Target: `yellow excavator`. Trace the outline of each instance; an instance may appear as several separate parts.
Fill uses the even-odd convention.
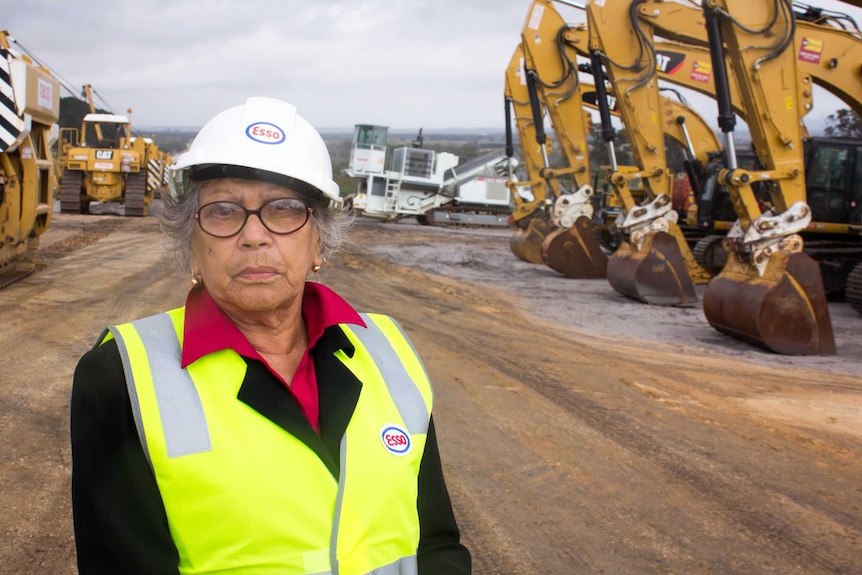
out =
[[[542,241],[553,227],[548,207],[559,194],[556,180],[546,180],[539,175],[548,163],[547,138],[542,125],[534,125],[532,105],[540,106],[539,101],[531,102],[524,70],[524,56],[522,47],[519,43],[507,68],[505,78],[506,152],[510,160],[514,155],[512,124],[513,118],[517,129],[522,155],[521,167],[527,176],[527,180],[518,180],[510,173],[507,183],[514,206],[512,217],[515,230],[509,244],[513,254],[523,260],[533,263],[543,263],[541,252]]]
[[[674,207],[681,217],[689,218],[692,216],[686,212],[686,203],[689,195],[696,195],[707,182],[709,168],[723,152],[722,146],[712,128],[698,112],[687,103],[682,95],[675,91],[663,89],[662,92],[672,91],[673,96],[662,95],[663,103],[663,115],[661,119],[662,128],[666,136],[680,147],[683,153],[683,174],[688,180],[688,190],[682,198],[673,197]],[[584,106],[589,109],[600,111],[600,107],[591,86],[585,84]],[[618,106],[609,104],[610,114],[615,117],[619,116]],[[593,74],[590,65],[580,65],[581,72]],[[687,240],[691,243],[692,239],[686,234]],[[699,231],[695,234],[699,237],[703,235]]]
[[[802,233],[812,221],[806,198],[801,120],[806,111],[799,100],[798,88],[801,74],[795,61],[794,45],[796,20],[791,0],[777,0],[769,5],[733,0],[706,0],[704,10],[718,106],[718,124],[726,139],[726,166],[718,173],[719,182],[727,187],[739,217],[726,242],[730,256],[721,273],[710,282],[704,295],[704,312],[709,323],[719,331],[784,354],[835,354],[836,348],[821,275],[817,262],[803,252]],[[737,166],[733,134],[736,121],[727,87],[728,67],[732,70],[746,104],[749,129],[762,170],[746,170]],[[769,189],[772,206],[764,211],[752,187],[756,181]]]
[[[805,185],[801,195],[787,185],[795,169],[803,173],[802,142],[787,144],[780,127],[789,122],[800,136],[806,134],[800,120],[811,107],[811,75],[798,74],[794,57],[801,60],[800,68],[817,58],[809,52],[820,50],[826,54],[825,43],[801,42],[798,31],[802,30],[816,41],[815,28],[805,22],[790,25],[798,34],[776,35],[782,29],[773,22],[795,20],[789,2],[777,3],[770,20],[760,22],[768,31],[760,35],[752,33],[744,46],[729,47],[734,74],[724,74],[722,92],[726,109],[724,122],[729,123],[734,112],[760,119],[753,124],[770,124],[753,132],[759,167],[741,170],[731,137],[728,164],[735,167],[722,170],[722,184],[730,188],[735,211],[739,220],[731,245],[737,247],[716,286],[725,285],[724,291],[733,295],[721,298],[722,289],[711,286],[707,289],[711,303],[703,303],[710,323],[720,331],[777,352],[793,354],[834,353],[834,343],[819,270],[803,257],[790,256],[765,257],[776,252],[796,252],[787,248],[809,227],[787,223],[796,215],[788,209],[800,200],[807,209]],[[629,20],[640,19],[640,23],[630,27],[646,46],[651,39],[643,30],[651,28],[645,14],[654,15],[690,9],[682,5],[658,2],[635,2],[630,5]],[[808,165],[823,169],[825,159],[842,160],[843,170],[837,180],[851,182],[856,148],[823,146],[824,154],[811,154]],[[831,198],[832,212],[841,211],[834,206],[842,203],[846,211],[842,216],[848,234],[858,233],[853,218],[859,219],[859,199],[833,189],[822,192],[809,184],[808,191]],[[856,44],[845,31],[835,35],[847,41],[841,51],[832,54],[817,71],[823,76],[823,68],[859,68],[852,57]],[[701,59],[683,73],[698,76],[701,81],[711,81],[718,66],[711,50],[705,62]],[[849,275],[846,286],[848,300],[855,307],[862,305],[853,299],[862,297],[862,269],[857,265]],[[737,1],[731,14],[744,23],[749,15],[763,16]],[[763,60],[740,64],[739,51],[768,53]],[[659,75],[674,69],[662,54],[654,53]],[[697,26],[685,25],[676,40],[702,34]],[[839,79],[821,80],[816,82],[840,96]],[[842,75],[846,93],[856,93],[854,74]],[[752,92],[764,86],[781,86],[783,90],[761,90],[761,100],[756,102]],[[766,204],[750,183],[758,181],[769,196]],[[766,261],[780,262],[768,267],[738,266],[755,258],[761,266]],[[787,109],[793,113],[784,117],[770,109],[770,103]],[[618,13],[606,20],[619,22],[626,15]],[[772,62],[768,75],[761,69],[762,62]],[[776,134],[780,135],[779,154],[774,152]],[[796,234],[786,232],[786,227],[803,228]],[[809,222],[808,226],[829,229],[821,223]],[[720,63],[726,67],[728,61],[723,55]],[[757,250],[760,246],[772,248],[765,252]],[[747,273],[732,275],[742,267]],[[795,49],[783,54],[795,41]],[[621,104],[622,109],[633,102],[629,100]],[[740,174],[738,181],[727,174]],[[756,62],[760,70],[749,69]],[[739,230],[747,230],[739,240]],[[836,250],[816,250],[831,254]],[[727,9],[715,11],[726,15]],[[786,168],[793,161],[797,167]],[[759,49],[755,39],[762,40]],[[587,46],[595,47],[588,39]],[[663,37],[674,37],[662,32]]]
[[[678,210],[683,219],[681,227],[697,262],[710,274],[715,259],[721,260],[721,255],[713,255],[715,239],[722,236],[708,234],[714,229],[723,235],[737,218],[732,208],[716,202],[710,205],[709,200],[714,189],[714,176],[709,174],[723,150],[712,126],[686,103],[684,97],[673,89],[676,97],[664,99],[664,127],[666,135],[676,140],[687,153],[685,171],[697,201],[691,211]],[[714,97],[709,51],[696,46],[668,41],[655,41],[656,71],[660,80],[697,91]],[[584,23],[566,24],[559,34],[561,49],[571,51],[589,59],[590,32]],[[734,112],[741,116],[745,115],[742,99],[733,77],[729,76],[728,80]],[[578,68],[592,75],[590,64],[581,64]],[[619,104],[615,99],[611,113],[618,113]],[[702,28],[702,13],[691,8],[690,15],[696,12],[701,15],[699,24]],[[662,86],[662,93],[670,89]],[[593,108],[598,105],[593,97]],[[746,155],[749,164],[754,161]]]
[[[762,170],[740,170],[732,138],[728,138],[731,169],[720,173],[720,182],[730,188],[738,221],[730,237],[737,248],[716,282],[710,282],[703,305],[708,319],[716,329],[779,353],[798,354],[834,354],[834,345],[820,272],[809,257],[777,255],[771,267],[765,265],[773,253],[801,251],[801,234],[810,224],[825,228],[822,223],[812,224],[802,174],[803,159],[801,142],[794,142],[791,134],[805,135],[800,119],[811,109],[811,78],[798,72],[794,56],[807,63],[815,58],[809,53],[817,42],[802,43],[790,3],[779,2],[767,21],[761,12],[736,2],[729,17],[724,5],[714,10],[750,33],[748,37],[728,46],[729,60],[715,58],[715,49],[709,50],[707,61],[695,60],[687,70],[662,53],[655,53],[658,72],[675,71],[679,76],[706,84],[730,62],[735,74],[722,74],[724,111],[719,118],[732,131],[733,112],[756,119],[752,135]],[[657,2],[635,2],[630,6],[640,19],[640,30],[663,23],[659,33],[666,37],[686,40],[699,35],[701,27],[692,25],[690,13],[684,25],[667,26],[670,16],[693,11],[683,5]],[[834,147],[817,147],[828,157],[848,157],[848,148],[836,153]],[[756,181],[770,195],[766,207],[751,185]],[[847,281],[848,299],[853,303],[854,278],[862,273],[854,269]],[[743,23],[750,15],[762,27],[757,34]],[[846,94],[859,82],[845,74]],[[837,80],[819,83],[841,96],[842,90],[833,87]],[[856,40],[844,44],[843,54],[852,54]],[[787,174],[795,174],[802,193],[790,185],[794,177]],[[759,265],[738,265],[747,258],[758,261]],[[802,225],[800,213],[808,211],[807,225]],[[825,249],[827,256],[847,248]],[[814,38],[811,25],[806,27],[808,38]],[[844,224],[845,232],[854,233],[853,226]],[[810,162],[818,163],[818,155],[812,153]],[[846,193],[833,202],[848,201]],[[837,56],[830,60],[832,66],[839,66]],[[848,209],[859,201],[849,198]],[[752,58],[747,63],[742,60],[742,53]],[[797,40],[795,52],[787,50]],[[741,175],[737,182],[729,173]],[[836,35],[847,40],[846,32]],[[774,22],[785,22],[784,29]]]
[[[35,269],[39,238],[47,229],[51,221],[56,180],[55,167],[51,149],[57,138],[57,123],[59,119],[60,84],[45,68],[35,64],[31,58],[12,49],[10,45],[15,40],[6,30],[0,33],[0,113],[3,119],[0,134],[0,288],[23,277]]]
[[[803,127],[805,200],[811,211],[812,220],[800,234],[804,241],[804,251],[818,262],[826,294],[842,294],[855,310],[862,312],[862,139],[811,137]],[[862,112],[862,32],[852,18],[844,14],[797,3],[793,3],[793,57],[785,55],[785,63],[795,62],[802,79],[798,82],[796,110],[800,119],[813,108],[811,85],[816,85],[838,97],[858,114]],[[660,2],[646,2],[638,6],[639,17],[652,23],[656,34],[667,39],[655,43],[659,73],[661,79],[715,96],[704,11],[683,5]],[[707,194],[699,203],[699,222],[701,226],[711,226],[719,219],[728,219],[722,194]],[[720,253],[719,262],[726,258],[719,234],[702,238],[694,251],[709,267],[710,253]],[[743,119],[747,119],[747,112],[737,104],[741,98],[733,73],[728,75],[727,85],[734,111]],[[771,203],[768,194],[759,197],[761,205]]]
[[[541,101],[550,119],[566,166],[552,169],[546,164],[539,173],[545,179],[558,181],[556,188],[563,192],[554,198],[552,220],[556,227],[548,232],[541,245],[542,260],[546,265],[568,277],[582,279],[605,278],[608,259],[599,242],[592,223],[594,190],[590,183],[590,166],[587,139],[592,129],[591,116],[584,108],[582,88],[574,62],[562,58],[555,41],[556,29],[550,19],[535,21],[528,18],[522,37],[522,46],[525,58],[525,79],[531,101]],[[540,106],[532,106],[534,125],[542,125],[543,117],[538,115]]]
[[[608,2],[601,5],[590,3],[586,7],[589,36],[588,52],[594,76],[599,78],[606,74],[619,107],[619,113],[629,137],[638,172],[628,173],[617,170],[613,160],[609,180],[624,204],[623,217],[617,221],[616,227],[622,234],[623,241],[608,263],[608,280],[618,292],[650,304],[688,306],[697,301],[694,283],[707,283],[709,275],[694,259],[688,244],[677,223],[678,215],[672,208],[671,188],[673,175],[668,171],[662,122],[664,104],[655,75],[655,56],[649,49],[651,32],[631,21],[628,5],[618,2]],[[644,201],[637,203],[628,191],[628,180],[636,176],[643,182],[646,195]],[[599,93],[599,106],[607,106],[607,95]],[[603,128],[609,124],[608,114],[602,113]],[[596,81],[597,93],[604,90],[604,82]]]
[[[579,191],[556,197],[554,211],[559,229],[549,232],[543,243],[543,260],[551,267],[570,277],[603,277],[606,257],[600,250],[590,218],[594,212],[589,203],[590,198],[599,199],[588,184],[589,160],[586,139],[592,128],[590,115],[583,110],[584,106],[602,111],[594,94],[594,87],[579,81],[575,50],[566,50],[561,42],[568,27],[547,0],[536,0],[531,5],[522,35],[526,64],[526,84],[529,89],[531,80],[537,87],[568,163],[567,168],[551,170],[546,167],[541,172],[547,177],[572,177],[572,187]],[[681,103],[661,97],[663,103],[660,121],[650,128],[661,140],[666,135],[677,140],[689,154],[692,163],[703,165],[708,159],[708,154],[720,152],[720,146],[713,132],[694,111]],[[649,278],[650,261],[646,261],[639,270],[633,270],[637,279],[615,278],[625,286],[635,286],[627,295],[652,303],[669,303],[661,296],[657,296]],[[672,303],[683,305],[697,299],[691,282],[673,280],[673,284],[687,284]],[[701,283],[707,277],[688,252],[686,264]],[[603,135],[613,133],[613,129],[603,125]],[[636,169],[628,182],[634,181],[640,174]],[[635,198],[628,189],[629,203],[634,204]],[[657,275],[668,275],[666,265]],[[616,168],[620,174],[634,171]],[[534,118],[534,124],[541,124],[541,118]],[[664,253],[657,253],[657,257],[664,259]],[[672,181],[672,174],[668,173],[668,182]],[[610,114],[620,114],[618,108]]]
[[[803,233],[806,251],[820,263],[827,294],[845,291],[845,281],[852,268],[862,262],[862,172],[857,173],[854,167],[858,155],[862,163],[862,151],[858,138],[833,138],[805,135],[804,140],[806,202],[812,210],[812,222]],[[717,189],[706,191],[703,197],[698,197],[698,227],[713,229],[716,233],[703,237],[693,249],[696,257],[703,259],[702,263],[711,271],[713,266],[708,262],[723,250],[721,244],[724,234],[737,217],[726,196]],[[687,70],[693,70],[697,62],[709,61],[709,52],[706,48],[673,42],[655,42],[656,52],[660,58],[676,62],[668,71],[659,73],[660,78],[681,86],[698,89],[705,84],[712,88],[712,80],[693,80]],[[800,71],[809,75],[815,84],[822,85],[831,92],[831,85],[817,80],[821,74],[831,75],[827,67],[811,65],[810,60],[804,65],[797,56]],[[845,81],[845,87],[834,91],[852,110],[862,107],[862,83],[858,82],[858,98],[853,98],[847,90],[851,83]],[[746,120],[746,114],[738,112],[734,103],[734,110],[741,119]],[[769,203],[769,196],[761,195],[761,203]],[[823,43],[825,52],[827,45],[834,47],[835,42]],[[802,97],[804,111],[808,99]],[[853,53],[852,44],[845,53]],[[732,86],[730,90],[732,101],[734,92]]]

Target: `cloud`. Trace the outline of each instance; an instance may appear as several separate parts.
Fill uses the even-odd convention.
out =
[[[16,10],[9,24],[10,31],[74,89],[88,83],[119,111],[131,106],[137,124],[198,126],[220,110],[244,100],[249,95],[266,94],[291,100],[313,123],[344,127],[372,120],[398,126],[435,125],[442,127],[476,122],[481,125],[500,124],[498,116],[487,111],[501,99],[503,70],[523,20],[523,7],[501,8],[499,1],[457,2],[449,0],[426,3],[388,0],[308,2],[264,0],[245,2],[226,0],[178,1],[146,0],[132,4],[98,0],[81,5],[35,0]]]
[[[292,101],[315,126],[348,128],[357,123],[380,123],[396,128],[503,127],[504,74],[530,7],[530,1],[468,0],[385,0],[305,2],[294,0],[141,0],[135,3],[100,0],[73,3],[56,0],[29,0],[4,13],[7,29],[28,49],[40,58],[75,92],[90,83],[116,112],[133,108],[133,122],[140,127],[199,126],[219,111],[244,101],[249,95],[268,95]],[[569,20],[584,20],[582,12],[557,4],[558,10]],[[831,1],[848,12],[854,8]]]

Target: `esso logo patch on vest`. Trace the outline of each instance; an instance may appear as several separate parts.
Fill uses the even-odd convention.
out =
[[[265,144],[279,144],[284,141],[284,132],[277,126],[273,124],[265,122],[258,122],[248,126],[246,130],[247,136],[254,141]]]
[[[410,451],[412,444],[410,437],[403,429],[398,426],[390,423],[382,428],[380,434],[381,440],[385,448],[392,453],[400,456],[405,455]]]

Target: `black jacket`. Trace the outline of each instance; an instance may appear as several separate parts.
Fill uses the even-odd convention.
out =
[[[134,422],[123,370],[116,344],[113,340],[91,350],[82,357],[75,371],[71,403],[72,499],[79,575],[178,575],[178,553],[171,536],[158,488],[140,443]],[[337,479],[339,472],[339,444],[357,402],[362,384],[332,353],[339,349],[352,356],[353,346],[338,327],[328,328],[311,352],[317,376],[320,410],[320,436],[314,431],[291,394],[263,363],[245,357],[248,368],[237,398],[302,441],[318,455]],[[421,575],[456,575],[471,573],[471,559],[468,551],[459,541],[460,536],[443,476],[432,417],[420,470],[417,504],[420,522],[419,571]]]

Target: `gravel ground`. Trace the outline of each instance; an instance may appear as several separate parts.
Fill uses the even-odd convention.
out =
[[[357,222],[355,236],[365,238],[364,230],[369,229],[388,234],[405,234],[405,241],[375,241],[372,234],[361,245],[388,261],[503,291],[517,298],[529,313],[573,330],[620,340],[631,340],[631,346],[677,346],[683,354],[720,353],[733,359],[776,367],[780,366],[862,375],[862,317],[845,302],[830,302],[829,307],[838,356],[789,356],[775,354],[723,335],[709,325],[700,306],[681,308],[648,305],[617,293],[606,280],[579,280],[567,278],[544,265],[528,263],[514,256],[508,246],[512,230],[491,228],[450,228],[419,226],[410,220],[387,224],[361,217]],[[706,286],[696,286],[700,302]]]
[[[362,310],[387,313],[398,319],[419,350],[435,388],[434,417],[449,490],[464,540],[473,553],[475,575],[602,573],[657,573],[821,575],[862,572],[861,510],[862,394],[858,330],[862,319],[840,303],[831,307],[840,355],[830,358],[777,356],[723,336],[707,325],[699,309],[656,308],[617,295],[604,280],[577,281],[564,278],[544,266],[524,263],[509,253],[509,230],[433,228],[359,220],[349,249],[329,262],[317,277]],[[0,292],[0,375],[0,509],[0,574],[76,573],[70,502],[69,397],[73,366],[105,326],[181,305],[189,284],[162,248],[163,241],[155,219],[58,215],[43,238],[40,270]]]

